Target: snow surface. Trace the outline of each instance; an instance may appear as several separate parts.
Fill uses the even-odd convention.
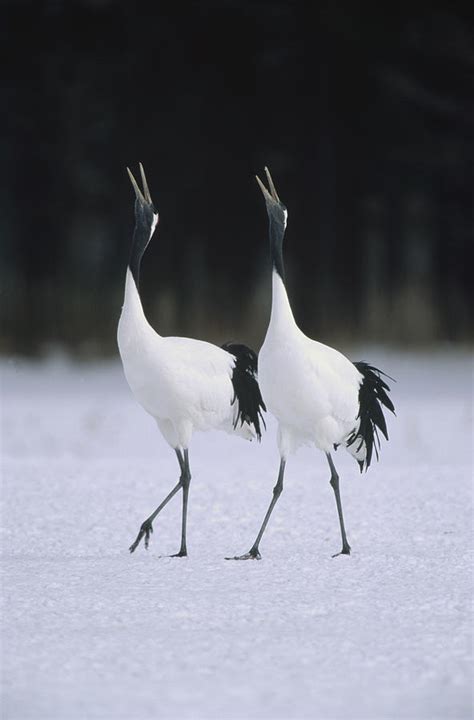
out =
[[[340,549],[338,520],[324,455],[305,448],[288,462],[284,489],[261,545],[262,561],[233,562],[223,557],[249,550],[269,502],[278,467],[274,421],[260,445],[217,433],[195,436],[190,454],[193,479],[191,483],[187,559],[160,557],[179,549],[180,497],[175,498],[157,519],[149,551],[127,552],[142,522],[178,479],[176,460],[149,417],[134,403],[118,363],[78,364],[58,358],[39,364],[2,360],[2,544],[3,550],[2,717],[6,719],[181,718],[307,718],[379,720],[387,718],[467,718],[471,716],[471,584],[472,360],[467,353],[402,354],[374,349],[352,354],[352,358],[371,360],[399,380],[392,393],[399,417],[389,417],[390,443],[383,446],[381,461],[360,477],[356,463],[342,451],[335,453],[352,556],[330,557]]]

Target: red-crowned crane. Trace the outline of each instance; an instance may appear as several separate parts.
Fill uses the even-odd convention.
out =
[[[283,488],[283,478],[288,455],[303,445],[314,445],[325,453],[330,469],[330,483],[334,491],[342,540],[341,554],[351,554],[345,530],[338,477],[330,452],[340,446],[345,447],[358,462],[361,472],[370,466],[374,450],[378,459],[378,428],[388,440],[388,435],[382,405],[394,413],[394,406],[387,394],[389,387],[381,376],[385,374],[365,362],[353,363],[335,349],[307,337],[298,327],[293,316],[286,289],[282,247],[288,216],[287,209],[280,201],[269,171],[265,168],[269,189],[256,177],[265,199],[268,217],[272,270],[272,300],[271,315],[265,339],[258,358],[260,387],[267,408],[278,420],[278,445],[281,458],[277,483],[273,490],[273,497],[256,539],[249,552],[234,559],[260,559],[259,545],[271,514]]]
[[[217,429],[236,434],[248,439],[261,438],[262,413],[265,409],[256,377],[257,355],[246,346],[229,343],[221,347],[203,341],[179,337],[161,337],[148,323],[143,310],[139,293],[139,276],[141,260],[157,226],[159,217],[153,204],[143,168],[140,164],[143,192],[139,187],[132,174],[127,168],[135,193],[135,226],[126,276],[124,302],[118,326],[118,344],[126,378],[134,396],[146,411],[154,418],[161,433],[176,454],[180,470],[179,481],[156,509],[142,524],[135,540],[129,549],[133,553],[143,538],[147,549],[154,519],[177,492],[182,489],[182,525],[180,550],[173,557],[187,556],[186,530],[188,497],[191,476],[188,451],[193,432]]]

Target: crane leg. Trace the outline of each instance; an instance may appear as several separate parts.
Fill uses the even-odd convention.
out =
[[[152,524],[155,518],[181,488],[184,488],[185,482],[184,478],[186,465],[184,457],[179,449],[175,449],[180,467],[181,473],[179,481],[158,507],[142,524],[136,539],[129,548],[130,553],[134,552],[140,543],[143,537],[145,538],[144,542],[146,550],[148,548],[150,536],[153,532],[153,528]]]
[[[183,493],[182,514],[181,546],[179,552],[170,557],[186,557],[187,555],[186,535],[188,499],[191,474],[189,464],[188,450],[184,449],[184,459],[181,476]]]
[[[339,477],[335,467],[330,453],[326,453],[331,472],[331,476],[330,483],[334,491],[336,502],[339,519],[342,542],[342,549],[340,553],[336,553],[333,557],[343,554],[350,554],[351,549],[346,536],[340,492],[339,487]]]
[[[243,560],[252,559],[260,559],[261,557],[259,550],[259,545],[267,525],[272,512],[277,501],[283,490],[283,480],[286,460],[282,458],[280,464],[278,479],[273,491],[273,497],[263,521],[262,525],[255,541],[249,552],[243,555],[226,558],[227,559]]]

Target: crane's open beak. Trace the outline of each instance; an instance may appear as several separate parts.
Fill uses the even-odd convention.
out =
[[[256,179],[264,196],[265,200],[271,203],[280,203],[280,201],[270,174],[268,167],[265,167],[265,171],[270,191],[270,193],[257,175]]]
[[[140,189],[133,175],[127,166],[127,171],[131,182],[135,192],[136,197],[139,202],[143,204],[148,204],[153,205],[144,170],[143,165],[139,163],[140,172],[142,181],[143,189],[143,194]]]

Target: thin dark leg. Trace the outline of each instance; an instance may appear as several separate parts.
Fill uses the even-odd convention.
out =
[[[334,491],[337,507],[339,519],[342,542],[342,551],[332,556],[335,557],[341,554],[345,554],[349,555],[351,549],[347,539],[345,530],[342,506],[339,488],[339,477],[335,467],[330,453],[326,453],[331,472],[331,476],[330,483]]]
[[[283,489],[283,480],[286,461],[282,457],[280,464],[278,479],[273,491],[273,497],[266,514],[259,532],[255,541],[249,552],[241,556],[236,556],[232,558],[225,558],[229,559],[243,560],[248,559],[260,559],[259,544],[263,535],[274,507]]]
[[[182,477],[181,475],[182,483],[183,493],[182,516],[181,547],[179,552],[171,557],[183,557],[187,556],[186,534],[187,524],[187,517],[188,499],[191,474],[189,464],[188,450],[184,449],[184,466],[182,470]]]
[[[136,539],[130,547],[129,549],[132,554],[140,543],[143,537],[145,537],[144,543],[147,550],[148,548],[150,535],[153,531],[152,524],[155,518],[174,496],[184,484],[183,475],[184,477],[185,462],[179,449],[175,449],[181,471],[180,480],[157,508],[142,524]]]

